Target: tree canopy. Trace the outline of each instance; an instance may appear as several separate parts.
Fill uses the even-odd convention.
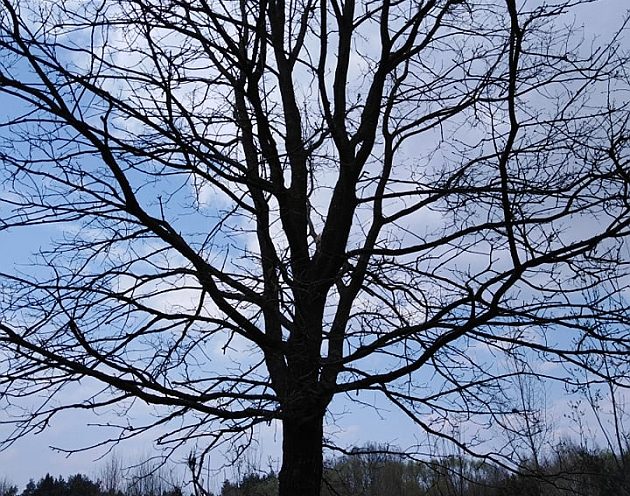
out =
[[[471,456],[484,456],[509,466],[509,446],[494,442],[489,426],[530,434],[529,412],[514,384],[530,375],[572,387],[594,380],[627,387],[629,190],[628,66],[624,19],[609,37],[584,38],[573,16],[606,3],[583,0],[290,0],[228,1],[182,0],[0,0],[0,96],[7,106],[0,125],[3,196],[0,200],[0,230],[35,229],[32,265],[2,272],[0,332],[0,398],[14,417],[16,429],[7,442],[46,426],[52,417],[68,409],[114,411],[140,401],[160,409],[151,423],[120,422],[112,443],[155,427],[159,443],[174,449],[190,441],[200,448],[188,463],[199,474],[209,449],[248,434],[257,423],[281,423],[284,461],[279,476],[279,495],[319,495],[323,464],[324,418],[333,398],[372,392],[401,410],[423,433],[449,439]],[[465,419],[477,426],[471,439],[459,439],[449,428]],[[67,393],[81,382],[91,386],[85,398]]]

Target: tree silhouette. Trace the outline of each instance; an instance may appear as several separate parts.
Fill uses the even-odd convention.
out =
[[[18,492],[18,488],[7,480],[8,479],[4,478],[0,480],[0,496],[17,496]]]
[[[324,418],[333,397],[369,390],[394,404],[426,433],[450,439],[464,455],[482,455],[507,465],[500,446],[485,443],[484,428],[519,408],[510,385],[515,374],[537,374],[547,380],[571,383],[575,368],[587,368],[594,379],[626,386],[627,323],[628,145],[628,76],[622,29],[606,41],[584,40],[570,19],[591,1],[518,2],[514,0],[284,1],[129,0],[94,2],[2,0],[0,14],[0,92],[6,112],[0,125],[3,184],[0,230],[41,226],[32,266],[3,273],[0,328],[2,401],[23,408],[6,443],[46,426],[54,415],[69,409],[110,410],[140,401],[161,408],[152,423],[122,424],[114,443],[155,427],[159,442],[173,449],[191,440],[204,449],[189,459],[198,478],[209,450],[228,440],[238,448],[258,423],[281,422],[283,459],[279,479],[279,495],[319,495],[323,466]],[[478,433],[470,440],[448,432],[463,418],[478,423]],[[64,393],[81,381],[100,386],[80,400]],[[516,360],[526,365],[514,372],[507,364]]]
[[[47,473],[46,475],[35,484],[31,479],[22,494],[22,495],[27,496],[65,496],[69,490],[66,482],[63,477],[56,478]]]

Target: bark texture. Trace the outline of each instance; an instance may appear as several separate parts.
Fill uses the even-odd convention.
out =
[[[279,496],[319,496],[321,487],[323,468],[322,444],[323,440],[323,412],[318,412],[305,418],[292,418],[283,421],[283,462],[279,477]]]

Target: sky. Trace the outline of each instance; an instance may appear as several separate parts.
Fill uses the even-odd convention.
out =
[[[66,475],[81,473],[97,477],[103,461],[97,459],[104,454],[100,450],[68,456],[53,450],[51,446],[70,447],[101,439],[103,434],[99,429],[87,427],[95,418],[86,412],[65,414],[59,417],[41,434],[27,436],[0,453],[0,478],[5,477],[22,488],[30,478],[37,479],[47,473]],[[340,398],[333,403],[328,420],[327,432],[345,446],[360,445],[369,441],[388,443],[403,447],[408,444],[413,444],[422,435],[400,412],[391,408],[385,408],[379,412],[349,404],[346,399]],[[41,239],[54,235],[54,228],[37,227],[21,231],[0,231],[0,271],[9,272],[21,264],[28,264],[30,251]],[[608,33],[619,21],[625,8],[626,0],[603,0],[591,7],[583,7],[579,13],[578,23],[583,25],[587,36]],[[281,437],[278,426],[261,427],[257,433],[258,445],[251,456],[264,466],[270,458],[277,466],[279,457]],[[136,460],[143,457],[153,449],[150,437],[145,438],[117,447],[117,452],[126,460]],[[568,412],[559,409],[555,396],[549,400],[548,407],[551,416],[555,417],[559,432],[571,433],[572,426],[564,420]],[[232,466],[213,476],[215,484],[220,484],[224,476],[233,477],[236,469]],[[0,94],[0,109],[9,113],[13,104],[7,96]],[[224,460],[216,453],[214,467],[220,466]],[[375,399],[364,393],[363,401],[374,404]],[[188,455],[184,449],[177,455],[181,461]],[[0,426],[0,437],[7,431],[5,426]]]

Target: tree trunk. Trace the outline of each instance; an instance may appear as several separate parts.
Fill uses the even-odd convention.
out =
[[[293,417],[283,420],[283,453],[282,466],[279,476],[279,496],[319,496],[322,481],[323,463],[322,445],[323,441],[323,412],[318,412],[302,417]]]

